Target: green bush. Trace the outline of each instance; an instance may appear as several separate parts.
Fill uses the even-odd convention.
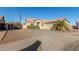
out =
[[[39,26],[29,25],[26,27],[29,29],[40,29],[40,27]]]

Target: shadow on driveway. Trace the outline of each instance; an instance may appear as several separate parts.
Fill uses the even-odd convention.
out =
[[[35,43],[19,51],[37,51],[37,50],[39,47],[41,43],[41,41],[37,40]]]

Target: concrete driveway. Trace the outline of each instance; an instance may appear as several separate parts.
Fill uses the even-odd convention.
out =
[[[79,51],[79,32],[54,32],[50,30],[27,30],[30,32],[28,32],[25,30],[21,30],[17,31],[19,30],[15,30],[13,31],[9,31],[3,41],[0,41],[0,51],[14,51],[19,50],[25,48],[26,48],[32,44],[37,40],[41,41],[42,43],[38,49],[38,50],[43,51]],[[1,31],[1,36],[0,37],[2,37],[2,34],[6,33],[4,32],[6,31],[2,32]],[[31,36],[28,35],[31,34]],[[17,42],[16,40],[17,38]],[[13,42],[10,42],[11,41]]]
[[[29,30],[32,34],[32,36],[31,40],[32,38],[36,40],[40,40],[42,43],[40,47],[40,50],[43,51],[74,51],[72,50],[76,51],[74,50],[79,50],[79,35],[78,37],[79,33],[77,32],[55,32],[48,30]]]
[[[27,31],[28,30],[23,29],[21,30],[9,30],[3,40],[1,40],[0,41],[0,51],[14,51],[22,49],[29,46],[29,45],[33,44],[36,40],[32,39],[34,38],[30,39],[31,35],[32,34]],[[2,39],[2,38],[4,35],[6,31],[2,31],[1,33],[0,31],[0,39]]]

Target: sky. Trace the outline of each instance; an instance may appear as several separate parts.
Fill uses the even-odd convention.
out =
[[[75,25],[77,23],[75,22],[79,20],[79,7],[0,7],[0,16],[4,16],[5,17],[5,21],[8,22],[20,22],[20,14],[21,16],[21,22],[24,23],[25,23],[25,19],[28,18],[38,18],[43,19],[54,20],[58,18],[65,18],[73,25]]]

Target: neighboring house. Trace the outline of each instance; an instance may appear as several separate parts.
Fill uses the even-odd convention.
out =
[[[5,23],[5,19],[4,16],[0,16],[0,30],[3,30],[10,29],[8,30],[13,29],[13,24],[11,23]]]
[[[6,23],[5,22],[4,16],[0,16],[0,24],[2,23]]]
[[[5,23],[5,28],[8,30],[13,30],[14,28],[14,24],[12,23]]]
[[[79,21],[76,22],[77,29],[79,29]]]
[[[0,30],[7,30],[5,29],[9,30],[20,29],[22,28],[22,25],[19,23],[12,23],[8,22],[10,23],[5,23],[5,19],[4,16],[0,16]]]
[[[5,28],[5,21],[4,16],[0,16],[0,30],[4,30]]]
[[[66,21],[69,25],[71,23],[68,21],[64,18],[62,18],[54,20],[50,20],[42,19],[32,18],[28,18],[27,17],[26,22],[23,26],[23,28],[27,28],[27,26],[32,24],[36,26],[39,26],[41,30],[42,29],[51,29],[51,28],[56,21],[59,20],[66,20]]]
[[[72,29],[78,29],[76,25],[71,26],[74,28]]]
[[[8,22],[10,23],[5,23],[5,28],[9,30],[20,29],[22,28],[22,25],[18,22],[12,23]]]

